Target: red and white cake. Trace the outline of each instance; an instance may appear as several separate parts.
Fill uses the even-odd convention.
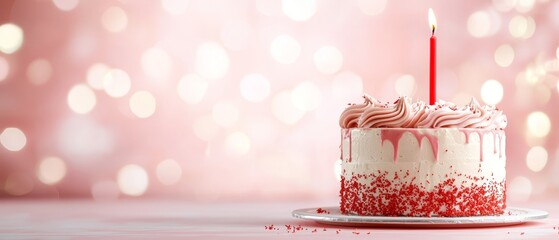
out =
[[[439,102],[434,105],[428,105],[420,101],[412,103],[410,99],[403,97],[392,104],[379,102],[365,95],[365,102],[361,104],[351,104],[340,116],[342,172],[340,209],[342,213],[349,214],[385,216],[439,216],[446,217],[491,215],[502,214],[506,206],[505,183],[506,170],[505,139],[506,116],[500,110],[490,106],[480,106],[473,98],[469,105],[459,108],[449,102]]]

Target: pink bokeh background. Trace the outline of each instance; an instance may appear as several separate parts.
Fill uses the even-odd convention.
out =
[[[339,156],[339,115],[348,102],[360,102],[363,91],[383,101],[395,101],[400,94],[428,101],[428,62],[430,29],[427,20],[427,9],[433,8],[438,20],[438,98],[464,105],[473,96],[481,102],[498,105],[508,116],[507,141],[508,198],[519,202],[559,193],[559,151],[558,110],[559,2],[548,0],[438,1],[336,0],[225,0],[153,1],[19,0],[0,2],[0,198],[60,198],[83,197],[101,201],[135,197],[159,197],[207,200],[314,198],[335,198],[339,190],[335,169]]]

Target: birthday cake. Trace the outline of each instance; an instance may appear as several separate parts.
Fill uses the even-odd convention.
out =
[[[393,103],[383,103],[365,95],[363,104],[351,104],[340,116],[341,136],[341,152],[342,166],[340,211],[345,214],[384,216],[429,216],[449,217],[478,216],[502,214],[506,206],[505,183],[505,128],[507,124],[506,116],[498,109],[492,106],[481,106],[473,97],[469,104],[463,107],[458,107],[452,103],[440,101],[431,106],[420,101],[413,103],[409,98],[402,97]]]

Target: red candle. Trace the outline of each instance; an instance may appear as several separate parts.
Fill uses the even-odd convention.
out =
[[[436,100],[436,36],[434,35],[436,27],[436,19],[432,9],[430,7],[429,12],[429,21],[431,29],[432,35],[430,39],[430,83],[429,87],[430,91],[430,101],[429,101],[431,105],[435,104]]]

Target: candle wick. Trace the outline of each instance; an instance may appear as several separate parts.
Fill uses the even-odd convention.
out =
[[[433,24],[432,26],[432,36],[434,36],[435,31],[435,27]]]

